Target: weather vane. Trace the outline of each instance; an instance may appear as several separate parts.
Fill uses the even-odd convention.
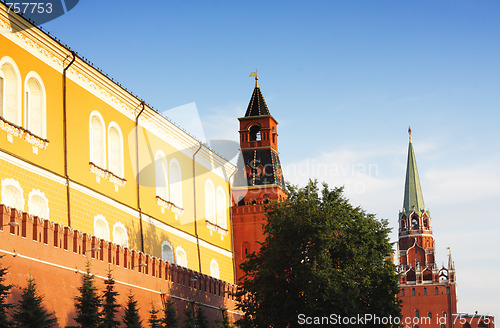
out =
[[[258,83],[257,68],[254,73],[253,71],[249,76],[250,77],[255,77],[256,85],[254,86],[259,87]]]
[[[410,125],[408,129],[409,136],[410,142],[411,140],[411,136],[412,130],[411,132],[411,127]]]

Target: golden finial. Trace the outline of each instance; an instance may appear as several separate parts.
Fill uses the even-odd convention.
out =
[[[411,141],[411,136],[412,130],[411,132],[411,127],[410,125],[408,129],[409,137],[410,143]]]
[[[250,77],[254,76],[255,78],[256,83],[255,86],[257,88],[259,88],[258,79],[257,72],[257,68],[256,71],[251,73],[249,77]]]

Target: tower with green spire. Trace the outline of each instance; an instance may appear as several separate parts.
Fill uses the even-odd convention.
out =
[[[450,320],[457,309],[455,275],[455,269],[450,252],[448,269],[444,267],[438,268],[435,261],[435,252],[430,213],[425,207],[417,166],[416,158],[411,138],[411,129],[409,129],[409,141],[403,207],[399,214],[398,226],[399,236],[398,248],[399,252],[399,259],[400,285],[401,291],[400,298],[403,302],[402,309],[403,317],[425,316],[435,318],[447,315],[449,319],[444,322],[444,327],[452,328],[453,320]]]

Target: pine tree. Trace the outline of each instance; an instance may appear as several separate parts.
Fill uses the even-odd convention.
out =
[[[100,298],[97,292],[97,289],[94,284],[94,276],[90,272],[90,264],[88,261],[87,266],[87,273],[83,275],[82,286],[78,288],[81,295],[75,298],[75,304],[77,315],[75,321],[83,328],[92,328],[99,327],[100,321],[99,309],[100,307]]]
[[[186,316],[184,323],[183,328],[195,328],[196,326],[195,312],[194,311],[193,304],[189,304],[187,308],[184,310],[185,318]]]
[[[10,292],[11,287],[12,289],[12,285],[5,285],[5,276],[7,273],[7,269],[0,266],[0,328],[5,328],[13,326],[11,322],[8,318],[7,314],[7,310],[8,310],[14,306],[11,304],[6,302]],[[4,256],[0,256],[0,260],[1,258]]]
[[[202,306],[200,304],[197,309],[195,321],[195,327],[198,328],[209,328],[210,326],[210,325],[207,318],[205,314]]]
[[[125,322],[125,327],[130,328],[141,328],[142,321],[140,320],[139,313],[138,314],[139,309],[137,306],[137,302],[135,299],[133,294],[128,295],[128,300],[123,320],[124,324]]]
[[[162,320],[159,318],[158,317],[159,310],[156,309],[153,302],[151,304],[151,310],[149,311],[150,315],[150,317],[148,320],[148,321],[150,328],[162,328]]]
[[[169,328],[178,328],[179,324],[176,311],[174,302],[169,298],[166,303],[165,305],[164,312],[164,316],[162,320],[163,326]]]
[[[34,280],[31,276],[28,279],[28,284],[26,288],[24,288],[20,299],[16,309],[14,310],[13,317],[15,327],[30,328],[48,328],[57,327],[57,320],[54,314],[47,311],[42,304],[43,300],[42,296],[38,294],[36,284]]]
[[[233,325],[230,323],[228,313],[226,308],[221,308],[221,319],[217,319],[216,322],[217,324],[217,328],[233,328]]]
[[[118,294],[114,289],[115,285],[115,281],[112,277],[111,272],[111,268],[108,271],[108,278],[105,282],[105,291],[103,297],[102,311],[100,312],[101,320],[100,328],[116,328],[120,326],[120,322],[115,319],[118,309],[120,305],[116,303],[116,298]]]

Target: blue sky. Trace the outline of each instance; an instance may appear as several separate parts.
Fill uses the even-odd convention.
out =
[[[500,147],[498,143],[500,68],[500,2],[492,0],[453,0],[411,1],[406,0],[306,1],[206,1],[154,0],[145,2],[85,0],[65,15],[44,25],[46,29],[159,111],[194,103],[201,118],[207,138],[237,140],[238,118],[243,116],[255,83],[248,75],[257,68],[260,86],[272,114],[278,121],[280,156],[287,180],[303,185],[310,177],[336,185],[345,185],[347,195],[352,201],[396,226],[399,210],[402,206],[408,141],[407,128],[411,125],[425,204],[431,213],[439,265],[446,260],[446,246],[451,247],[457,270],[459,311],[500,314],[500,285],[496,278],[500,269],[500,253],[496,240],[500,230],[500,221],[495,213],[500,196]]]

